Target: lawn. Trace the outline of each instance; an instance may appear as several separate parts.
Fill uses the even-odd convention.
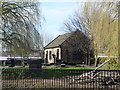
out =
[[[84,69],[82,70],[87,69],[93,69],[95,68],[83,67],[58,67],[54,68],[49,68],[52,69],[70,69],[68,70],[77,69]],[[47,69],[49,69],[48,67]]]
[[[70,67],[66,68],[63,69],[91,69],[93,68],[85,67]]]
[[[42,68],[44,69],[48,68],[46,69],[94,69],[96,67],[90,66],[86,66],[80,65],[82,66],[77,66],[73,65],[75,66],[67,65],[64,67],[59,66],[61,65],[54,66],[56,65],[52,65],[50,66],[46,66]]]

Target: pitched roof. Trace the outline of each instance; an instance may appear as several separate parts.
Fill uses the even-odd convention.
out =
[[[62,44],[66,39],[67,41],[68,36],[69,38],[73,32],[72,33],[68,33],[61,35],[60,35],[57,37],[46,46],[44,47],[46,48],[57,47]]]

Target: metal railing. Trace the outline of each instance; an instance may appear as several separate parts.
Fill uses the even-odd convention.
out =
[[[44,89],[48,88],[61,89],[81,89],[85,90],[85,89],[89,90],[87,89],[93,90],[91,89],[98,90],[96,89],[103,90],[120,90],[120,70],[96,70],[95,72],[91,72],[94,70],[90,70],[70,69],[19,69],[7,68],[2,70],[2,88],[5,89],[9,89],[7,88],[14,89],[21,89],[22,87],[22,90],[25,89],[29,88],[29,89],[33,88],[32,89],[36,88],[37,89]]]

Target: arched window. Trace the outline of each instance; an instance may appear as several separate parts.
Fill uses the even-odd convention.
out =
[[[56,59],[59,59],[59,49],[57,49],[57,55]]]
[[[53,52],[49,51],[49,59],[52,59],[52,53]]]

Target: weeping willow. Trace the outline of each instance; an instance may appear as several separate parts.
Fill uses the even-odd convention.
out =
[[[4,46],[9,52],[10,53],[18,55],[29,55],[32,51],[37,50],[41,50],[42,47],[41,42],[41,37],[38,30],[39,30],[39,27],[41,27],[41,17],[40,4],[37,2],[2,2],[1,0],[0,5],[0,29],[2,30],[4,38],[2,39],[4,43]]]

